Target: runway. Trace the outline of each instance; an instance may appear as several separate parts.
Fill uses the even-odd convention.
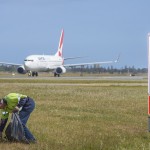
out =
[[[147,77],[145,76],[68,76],[62,77],[64,76],[59,77],[55,77],[49,76],[51,77],[45,76],[47,77],[42,76],[34,77],[30,77],[23,75],[10,76],[8,75],[6,76],[2,75],[1,74],[0,79],[24,79],[28,80],[26,79],[32,80],[30,79],[35,80],[35,79],[38,80],[147,80]]]

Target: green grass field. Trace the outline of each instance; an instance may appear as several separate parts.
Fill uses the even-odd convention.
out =
[[[37,139],[37,144],[29,144],[31,145],[16,143],[8,143],[0,142],[0,149],[5,150],[47,150],[150,150],[150,134],[148,131],[148,126],[147,122],[148,118],[147,111],[147,80],[132,81],[98,80],[61,80],[57,78],[53,80],[23,79],[0,79],[0,98],[11,92],[16,92],[28,95],[36,100],[36,108],[32,114],[28,122],[28,126]]]

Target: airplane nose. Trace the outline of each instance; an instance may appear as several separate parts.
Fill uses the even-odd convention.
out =
[[[33,61],[34,63],[33,59],[29,58],[31,59],[27,58],[29,59],[25,59],[24,62],[24,68],[25,66],[26,70],[30,70],[35,68],[34,64]]]
[[[27,66],[27,61],[24,61],[24,66]]]
[[[24,66],[27,70],[28,69],[29,63],[28,61],[24,61]]]

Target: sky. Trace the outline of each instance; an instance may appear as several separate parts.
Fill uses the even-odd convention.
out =
[[[23,61],[28,55],[35,54],[55,54],[58,47],[59,39],[61,30],[64,29],[64,38],[63,53],[64,57],[68,57],[83,56],[83,58],[69,61],[65,61],[65,64],[98,61],[108,61],[117,59],[118,55],[121,54],[118,64],[113,64],[114,68],[134,67],[139,68],[147,68],[147,36],[150,31],[150,0],[12,0],[0,0],[0,61],[18,63],[23,63]],[[109,67],[110,65],[104,65]]]

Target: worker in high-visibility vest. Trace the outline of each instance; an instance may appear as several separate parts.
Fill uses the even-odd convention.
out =
[[[18,112],[19,113],[19,117],[22,123],[24,130],[26,139],[27,139],[30,144],[30,142],[35,143],[36,141],[36,140],[32,134],[26,126],[26,124],[32,111],[33,111],[35,107],[35,103],[33,99],[25,95],[17,93],[10,93],[0,100],[0,109],[2,109],[2,113],[0,123],[0,138],[2,138],[2,133],[4,129],[8,119],[9,115],[9,113],[14,113]]]

